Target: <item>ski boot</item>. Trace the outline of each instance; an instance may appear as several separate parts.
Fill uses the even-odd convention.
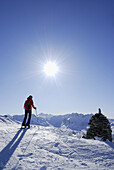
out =
[[[24,125],[29,128],[30,128],[30,125],[28,124]]]
[[[27,125],[23,124],[21,126],[22,130],[24,128],[26,128],[26,126]]]

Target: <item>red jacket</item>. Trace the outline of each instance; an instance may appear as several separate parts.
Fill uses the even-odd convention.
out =
[[[27,99],[24,104],[25,111],[26,110],[32,110],[32,106],[35,110],[36,108],[33,103],[33,101],[30,97],[30,99]]]

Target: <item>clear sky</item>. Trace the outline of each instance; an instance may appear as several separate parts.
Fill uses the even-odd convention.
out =
[[[0,99],[0,114],[20,114],[24,113],[23,105],[25,100],[29,95],[33,95],[34,104],[38,109],[38,113],[65,114],[75,112],[86,114],[87,113],[96,113],[99,107],[101,108],[103,113],[110,118],[114,118],[114,0],[0,0]],[[60,71],[54,76],[48,76],[43,72],[44,64],[48,61],[55,61]]]

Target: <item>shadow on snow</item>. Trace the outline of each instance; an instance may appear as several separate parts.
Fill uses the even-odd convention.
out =
[[[0,169],[3,169],[8,162],[14,152],[18,146],[25,134],[27,130],[28,129],[20,129],[9,143],[0,153]]]
[[[113,150],[114,148],[114,143],[109,141],[104,142],[111,147]]]

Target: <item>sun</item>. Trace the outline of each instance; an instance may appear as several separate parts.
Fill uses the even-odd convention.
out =
[[[56,63],[51,61],[48,61],[44,66],[44,70],[43,70],[46,75],[49,76],[55,76],[58,71],[59,71],[58,67]]]

